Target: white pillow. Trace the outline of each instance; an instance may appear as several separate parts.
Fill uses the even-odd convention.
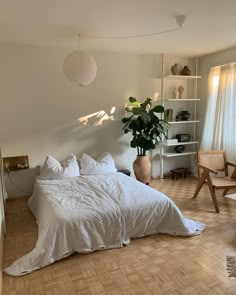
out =
[[[59,178],[72,177],[79,176],[80,174],[79,167],[76,158],[73,154],[71,154],[66,158],[61,162],[61,163],[51,156],[50,155],[46,157],[44,164],[40,172],[40,178],[45,179],[55,179]]]
[[[117,172],[114,161],[110,153],[104,153],[97,158],[97,160],[95,160],[90,156],[84,153],[81,158],[80,161],[80,168],[81,166],[80,173],[83,174],[102,174],[106,173]]]

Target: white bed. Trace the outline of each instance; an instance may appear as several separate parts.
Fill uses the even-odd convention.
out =
[[[37,180],[33,195],[29,200],[29,206],[36,218],[38,225],[38,240],[34,249],[28,254],[19,259],[4,270],[8,275],[19,276],[29,273],[70,255],[75,252],[80,253],[90,252],[103,249],[117,248],[129,243],[131,238],[135,238],[157,233],[161,233],[173,235],[190,236],[199,235],[205,228],[204,224],[185,218],[173,202],[165,195],[121,173],[116,172],[98,175],[81,176],[50,180]]]

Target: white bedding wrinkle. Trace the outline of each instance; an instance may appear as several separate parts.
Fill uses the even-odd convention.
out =
[[[51,180],[38,180],[33,194],[29,201],[29,206],[36,218],[38,225],[38,240],[34,250],[19,259],[4,270],[8,275],[19,276],[29,273],[70,255],[75,252],[80,253],[91,252],[97,250],[122,247],[123,244],[128,244],[131,238],[135,238],[156,233],[163,233],[173,235],[191,236],[200,234],[205,228],[204,224],[185,218],[173,202],[165,195],[121,173],[110,173],[103,175],[93,175]]]

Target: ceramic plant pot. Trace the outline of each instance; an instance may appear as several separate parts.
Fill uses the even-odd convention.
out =
[[[141,182],[147,184],[149,184],[150,177],[151,171],[151,163],[148,157],[146,156],[137,156],[136,160],[133,163],[133,168],[136,179]]]

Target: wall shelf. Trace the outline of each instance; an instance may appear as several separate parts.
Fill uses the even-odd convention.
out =
[[[189,142],[185,142],[171,143],[163,142],[159,145],[165,146],[168,147],[166,146],[171,146],[186,145],[197,144],[200,142],[196,141],[187,141]]]
[[[201,121],[197,120],[190,120],[186,121],[169,121],[168,123],[172,125],[173,124],[185,124],[194,123],[198,123]]]
[[[200,99],[196,98],[190,98],[188,99],[166,99],[164,100],[171,101],[181,102],[184,101],[200,101]]]
[[[200,76],[193,76],[177,75],[168,75],[163,78],[168,79],[182,80],[186,80],[191,79],[189,80],[194,79],[199,79],[202,77]]]
[[[190,152],[176,153],[172,152],[174,153],[169,152],[169,153],[167,152],[162,154],[162,156],[167,158],[172,157],[184,156],[189,155],[193,155],[197,153],[196,151],[194,151]],[[161,156],[161,155],[159,152],[158,154]]]

